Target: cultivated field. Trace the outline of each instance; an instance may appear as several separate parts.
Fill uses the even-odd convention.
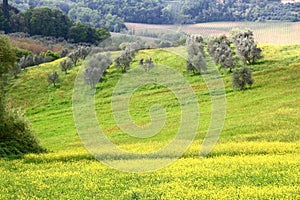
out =
[[[190,25],[154,25],[131,23],[125,23],[129,30],[135,29],[137,31],[146,29],[150,32],[155,30],[169,32],[169,33],[176,32],[184,32],[192,34],[200,34],[204,36],[218,35],[223,34],[229,34],[231,30],[236,28],[243,29],[249,29],[253,31],[256,39],[260,44],[300,44],[300,22],[293,23],[291,22],[264,22],[266,23],[258,22],[216,22],[212,23],[205,23]]]

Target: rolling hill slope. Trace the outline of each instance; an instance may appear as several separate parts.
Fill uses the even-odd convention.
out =
[[[133,67],[137,67],[140,58],[151,57],[155,63],[169,66],[184,74],[198,98],[200,110],[200,126],[195,140],[184,156],[168,167],[151,173],[123,173],[101,164],[88,154],[77,134],[72,111],[72,95],[75,78],[79,69],[75,68],[67,76],[60,72],[60,83],[56,89],[46,82],[46,73],[59,70],[58,61],[25,70],[9,87],[9,95],[13,100],[15,106],[26,107],[26,114],[32,123],[32,126],[42,145],[51,152],[43,155],[28,155],[21,159],[13,160],[0,159],[0,199],[16,198],[25,199],[45,198],[76,199],[180,199],[184,198],[197,199],[201,198],[220,199],[267,199],[271,198],[288,199],[299,199],[299,178],[300,100],[300,45],[277,46],[273,45],[261,45],[263,52],[263,59],[251,67],[255,82],[252,88],[244,91],[234,91],[231,86],[231,74],[222,73],[226,94],[226,120],[219,142],[207,158],[198,158],[200,146],[208,128],[211,116],[211,99],[206,85],[202,78],[184,73],[185,69],[185,59],[172,52],[185,52],[184,47],[165,49],[143,50],[139,52],[133,63]],[[112,67],[102,82],[98,85],[95,97],[97,117],[100,125],[107,137],[121,148],[129,151],[142,153],[155,151],[169,143],[175,135],[180,121],[180,108],[174,94],[165,88],[152,85],[141,86],[132,96],[129,108],[133,119],[138,125],[146,125],[150,120],[148,110],[154,103],[160,103],[165,107],[168,119],[162,131],[153,137],[146,139],[138,139],[128,136],[119,129],[111,113],[111,94],[121,75]],[[156,158],[158,162],[168,158]]]

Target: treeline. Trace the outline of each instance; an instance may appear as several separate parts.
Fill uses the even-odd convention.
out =
[[[42,1],[34,0],[12,0],[11,4],[22,10],[32,7],[38,7],[45,6],[62,10],[66,14],[74,21],[85,23],[94,27],[107,27],[110,31],[119,32],[124,28],[124,21],[129,22],[153,24],[167,24],[180,23],[185,24],[205,22],[224,21],[258,21],[273,20],[296,21],[300,21],[300,4],[283,4],[278,0],[213,0],[209,1],[205,0],[187,0],[179,1],[157,0],[125,0],[121,1],[117,0],[87,0],[83,1],[75,0],[55,0],[51,1],[47,0]]]
[[[46,7],[36,8],[31,8],[25,11],[20,12],[12,7],[9,7],[9,17],[4,15],[3,9],[0,10],[0,17],[1,21],[0,25],[0,29],[8,33],[21,32],[28,33],[31,35],[35,35],[50,36],[58,38],[63,38],[76,43],[88,43],[95,44],[100,42],[111,36],[108,30],[104,28],[93,28],[85,24],[81,23],[76,23],[71,20],[68,16],[61,11],[56,9],[51,9]]]
[[[283,4],[279,1],[273,0],[243,0],[239,1],[235,0],[222,0],[224,1],[217,0],[213,0],[209,1],[205,0],[186,0],[182,7],[183,22],[186,23],[212,22],[217,21],[264,21],[269,20],[292,21],[300,21],[300,4]]]

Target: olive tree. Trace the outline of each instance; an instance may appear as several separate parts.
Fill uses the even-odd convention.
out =
[[[188,54],[187,63],[187,72],[193,71],[191,72],[195,73],[193,74],[200,73],[207,70],[207,64],[205,59],[205,55],[204,48],[202,42],[203,40],[199,37],[192,37],[192,40],[190,37],[187,41],[187,46],[188,44],[187,50]]]
[[[121,56],[117,57],[115,60],[115,64],[116,68],[120,69],[122,73],[126,73],[130,68],[130,63],[132,62],[133,58],[133,57],[130,52],[126,51],[125,51],[123,52],[122,52]]]
[[[252,78],[252,73],[250,69],[248,68],[242,68],[242,69],[235,71],[232,76],[233,88],[234,88],[238,89],[243,90],[246,88],[246,84],[247,85],[251,86],[254,82],[254,80]]]
[[[248,31],[244,32],[240,32],[236,33],[233,37],[233,39],[237,53],[244,65],[247,64],[254,64],[257,59],[261,58],[261,56],[262,50],[258,47],[257,46],[254,39],[253,32],[251,31]]]
[[[50,84],[53,84],[54,87],[56,87],[56,83],[60,82],[59,81],[59,76],[57,72],[55,70],[53,73],[47,74],[47,79]]]
[[[232,71],[232,69],[235,68],[235,62],[233,58],[233,54],[230,45],[231,47],[231,43],[228,38],[224,35],[222,35],[222,36],[210,39],[208,43],[208,51],[211,57],[212,57],[216,64],[220,64],[221,68],[224,69],[229,69],[231,73]]]
[[[148,72],[155,67],[155,65],[152,59],[153,58],[147,58],[145,61],[144,58],[142,58],[139,63],[139,64],[143,69],[144,67],[145,72]]]
[[[79,55],[82,60],[85,60],[87,56],[88,56],[91,50],[91,48],[90,47],[82,46],[77,49]]]
[[[110,54],[105,54],[107,55],[101,54],[95,54],[97,55],[93,55],[87,63],[85,68],[84,75],[84,79],[85,83],[91,87],[91,88],[95,88],[98,83],[102,80],[102,77],[105,73],[107,69],[108,69],[112,62]]]
[[[78,66],[77,65],[80,59],[81,58],[80,53],[79,51],[77,51],[69,53],[68,57],[72,62],[74,66]]]
[[[70,59],[66,59],[62,61],[61,60],[60,65],[61,71],[65,73],[66,75],[69,69],[70,70],[71,70],[73,66],[72,61]]]

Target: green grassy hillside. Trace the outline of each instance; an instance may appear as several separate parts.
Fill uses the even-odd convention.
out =
[[[41,155],[27,155],[21,159],[0,159],[0,199],[34,199],[38,198],[69,199],[199,199],[207,198],[212,199],[299,199],[299,181],[300,125],[299,121],[300,91],[300,45],[283,46],[261,45],[263,52],[263,59],[251,67],[255,82],[251,89],[243,91],[234,91],[231,86],[231,74],[223,73],[226,95],[226,121],[219,142],[207,158],[198,158],[200,146],[208,128],[211,116],[211,99],[206,85],[201,77],[185,74],[185,59],[171,52],[185,52],[184,47],[156,50],[144,50],[139,52],[134,61],[133,67],[138,66],[139,58],[152,57],[155,63],[169,66],[181,72],[189,82],[198,98],[200,110],[200,126],[195,140],[184,156],[171,165],[155,172],[141,174],[120,172],[109,168],[97,161],[84,149],[76,130],[72,110],[72,95],[75,78],[79,68],[74,68],[67,76],[60,72],[60,82],[57,89],[47,83],[46,74],[55,70],[59,71],[58,61],[25,70],[9,87],[9,97],[13,99],[13,105],[23,107],[41,144],[51,152]],[[150,120],[148,110],[155,102],[165,106],[168,119],[162,131],[155,136],[144,140],[130,137],[121,131],[114,120],[111,111],[111,94],[121,75],[113,67],[97,87],[95,98],[97,118],[102,129],[109,139],[123,149],[134,152],[151,152],[164,146],[174,137],[179,125],[180,107],[173,93],[165,88],[152,85],[147,85],[138,89],[131,98],[130,107],[132,118],[138,125],[146,125]]]

